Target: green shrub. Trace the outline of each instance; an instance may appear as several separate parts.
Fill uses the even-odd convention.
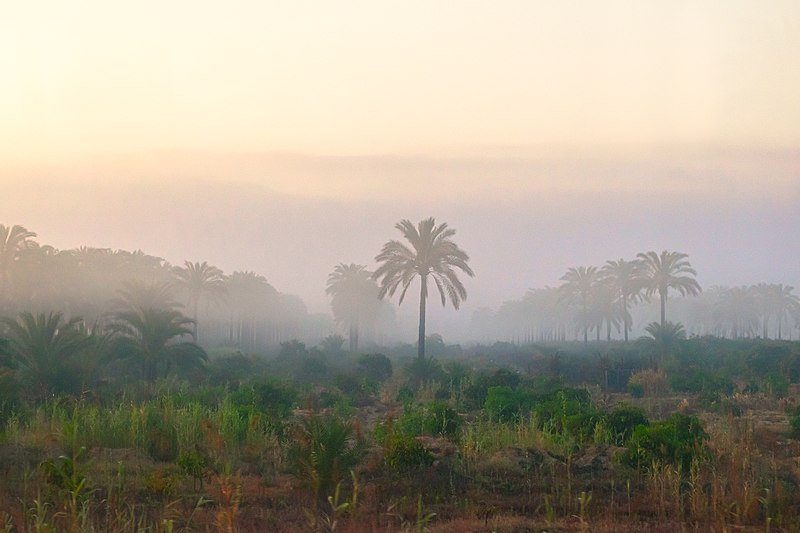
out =
[[[627,449],[622,458],[623,462],[631,466],[648,466],[655,461],[674,465],[680,468],[682,473],[688,474],[693,459],[706,454],[705,443],[709,436],[704,430],[701,422],[697,417],[675,412],[667,420],[647,426],[641,425],[636,427],[627,445]]]
[[[430,451],[420,442],[414,436],[398,433],[394,433],[388,436],[384,444],[384,458],[388,466],[397,473],[406,473],[430,466],[433,462],[434,458]]]
[[[172,462],[178,457],[178,436],[176,427],[170,417],[166,416],[164,412],[151,408],[148,412],[145,421],[146,451],[154,461]]]
[[[649,422],[643,410],[637,407],[623,404],[617,406],[606,418],[606,426],[611,433],[616,445],[624,445],[632,436],[636,427],[640,425],[648,426]]]
[[[376,353],[378,354],[365,354],[359,357],[357,365],[359,373],[369,380],[378,383],[382,383],[392,377],[393,370],[391,360],[384,354]]]
[[[287,452],[290,469],[298,479],[320,499],[324,500],[344,478],[348,471],[355,467],[363,454],[364,444],[355,422],[342,419],[336,416],[314,416],[302,419],[293,429],[291,443]]]
[[[395,430],[400,433],[412,436],[426,435],[453,438],[457,436],[461,426],[461,418],[453,409],[443,402],[434,401],[427,404],[414,406],[409,405],[396,423]]]
[[[643,398],[645,393],[644,387],[642,384],[629,382],[627,385],[627,391],[632,397],[637,398]]]
[[[790,434],[792,438],[796,439],[800,439],[800,414],[796,414],[790,418]]]

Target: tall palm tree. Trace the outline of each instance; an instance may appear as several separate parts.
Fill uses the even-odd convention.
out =
[[[648,298],[657,292],[660,298],[660,323],[662,327],[666,324],[665,316],[666,303],[669,288],[676,290],[682,295],[697,295],[703,290],[694,278],[696,272],[689,263],[687,254],[678,252],[670,252],[665,250],[658,254],[653,251],[636,254],[642,262],[643,285],[645,294]]]
[[[29,386],[32,391],[41,394],[52,392],[76,392],[72,389],[79,383],[70,383],[70,379],[77,377],[69,365],[88,346],[90,339],[80,326],[81,320],[77,318],[66,321],[60,313],[39,314],[35,315],[24,311],[15,319],[4,318],[2,322],[7,331],[8,343],[7,349],[12,360],[17,367],[21,381]]]
[[[36,233],[32,232],[21,226],[17,225],[10,227],[0,224],[0,296],[4,296],[6,287],[8,272],[12,263],[17,260],[21,251],[31,246],[33,238],[37,236]]]
[[[562,298],[567,299],[580,304],[580,309],[577,317],[577,321],[583,331],[584,343],[588,345],[588,331],[592,323],[592,319],[589,307],[592,302],[592,298],[595,286],[599,279],[599,273],[597,267],[593,266],[586,267],[581,266],[579,267],[571,267],[561,278],[565,283],[560,286],[562,294]]]
[[[642,281],[642,262],[639,260],[627,261],[623,259],[619,259],[615,261],[609,260],[602,268],[600,272],[601,276],[616,292],[621,309],[621,315],[623,320],[624,338],[625,342],[628,342],[629,332],[631,328],[631,318],[628,308],[629,302],[636,302],[642,289],[641,285]]]
[[[402,302],[409,287],[414,278],[420,277],[418,359],[423,360],[425,356],[425,335],[426,305],[429,277],[433,280],[440,295],[443,307],[448,297],[455,309],[459,308],[461,303],[468,295],[454,268],[471,277],[475,276],[468,264],[469,256],[451,239],[457,232],[444,223],[437,226],[433,217],[418,222],[416,228],[408,219],[403,219],[395,226],[411,246],[396,240],[387,242],[375,259],[380,265],[372,276],[381,285],[378,297],[382,299],[386,295],[393,296],[398,288],[402,287],[399,301]]]
[[[199,342],[198,333],[198,309],[200,300],[204,297],[220,296],[225,290],[225,276],[219,268],[209,265],[206,261],[196,262],[184,261],[184,267],[175,267],[173,270],[178,286],[184,289],[188,294],[193,313],[194,327],[193,334],[195,342]]]
[[[337,322],[346,325],[349,329],[350,353],[358,353],[359,327],[372,321],[376,318],[380,302],[378,296],[379,288],[369,271],[362,265],[342,263],[336,266],[327,279],[326,293],[332,297],[331,303],[334,316]]]

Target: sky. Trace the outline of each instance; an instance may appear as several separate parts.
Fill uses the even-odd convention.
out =
[[[338,262],[370,264],[385,240],[397,237],[396,221],[433,216],[457,229],[457,241],[471,254],[476,278],[467,282],[469,296],[463,316],[433,310],[432,320],[467,320],[470,309],[521,297],[527,288],[555,284],[568,267],[633,257],[639,251],[669,249],[688,253],[702,283],[731,285],[764,281],[800,284],[800,208],[800,4],[794,1],[422,2],[200,1],[130,2],[32,0],[0,6],[0,224],[22,224],[56,247],[98,246],[146,251],[174,262],[206,260],[226,270],[254,270],[266,276],[279,290],[300,295],[312,311],[328,310],[323,287],[327,275]]]

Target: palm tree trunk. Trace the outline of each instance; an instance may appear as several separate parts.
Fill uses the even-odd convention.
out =
[[[587,306],[586,297],[583,295],[582,304],[583,317],[582,317],[584,333],[584,344],[588,346],[588,331],[589,327],[587,311]]]
[[[629,324],[628,320],[627,303],[627,295],[623,293],[622,298],[623,320],[624,336],[624,340],[627,344],[628,340]]]
[[[426,312],[427,280],[427,276],[422,274],[421,278],[419,321],[418,350],[418,359],[422,361],[425,357],[425,330]]]
[[[665,325],[665,309],[667,296],[665,291],[659,291],[660,295],[660,323],[662,327]]]
[[[193,304],[193,318],[194,322],[193,327],[193,340],[195,343],[199,343],[198,334],[198,302],[199,298],[195,296]]]
[[[349,342],[351,355],[357,353],[358,349],[358,340],[359,334],[358,327],[357,323],[351,323],[349,331]]]

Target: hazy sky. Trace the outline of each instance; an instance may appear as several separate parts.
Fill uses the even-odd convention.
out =
[[[370,263],[399,219],[435,216],[458,229],[457,239],[472,256],[478,278],[469,283],[468,308],[520,297],[526,288],[555,283],[566,268],[666,248],[688,252],[704,283],[800,282],[800,104],[800,3],[793,1],[650,1],[271,2],[31,0],[0,6],[0,223],[24,225],[58,248],[87,245],[144,250],[172,261],[208,260],[226,270],[249,269],[264,274],[280,290],[301,295],[313,310],[325,310],[324,279],[337,262]]]

